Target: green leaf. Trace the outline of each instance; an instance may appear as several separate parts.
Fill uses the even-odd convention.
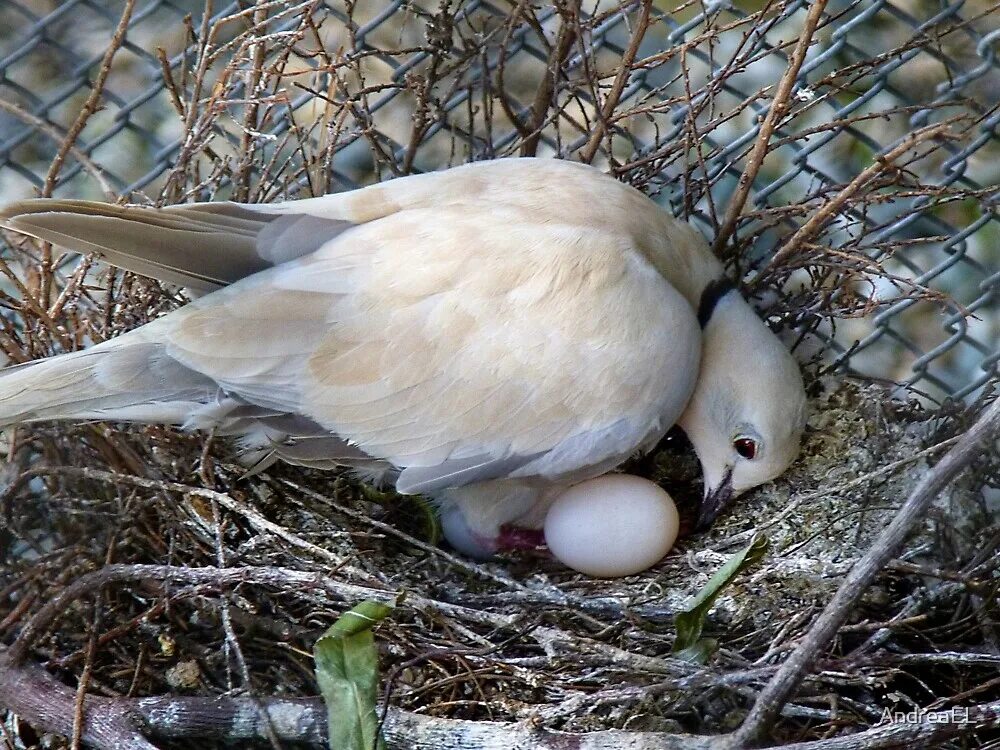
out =
[[[342,615],[317,641],[314,647],[315,672],[320,691],[328,709],[329,743],[330,750],[382,750],[384,743],[378,731],[379,721],[376,711],[378,696],[378,657],[372,628],[392,612],[392,605],[366,600]]]
[[[711,639],[701,639],[705,618],[721,591],[740,573],[759,561],[765,555],[768,545],[767,537],[757,534],[746,548],[732,556],[712,577],[696,596],[690,608],[675,617],[676,636],[672,651],[676,657],[698,663],[706,663],[717,646]]]
[[[699,638],[693,645],[675,652],[674,657],[687,662],[698,664],[707,664],[710,659],[718,649],[718,640],[711,638]]]

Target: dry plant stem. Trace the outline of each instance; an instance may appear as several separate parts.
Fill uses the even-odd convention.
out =
[[[650,14],[652,7],[652,0],[642,0],[640,13],[628,45],[609,93],[600,109],[599,116],[589,140],[579,153],[579,160],[589,164],[594,158],[606,133],[610,133],[610,124],[623,92],[633,69],[633,65],[642,41],[650,25]]]
[[[528,4],[528,0],[518,0],[517,4],[508,13],[505,23],[505,36],[501,44],[496,69],[496,93],[500,107],[523,139],[529,135],[530,131],[527,124],[521,121],[519,114],[515,111],[508,96],[504,78],[509,48],[515,30],[525,14]]]
[[[263,67],[266,50],[264,42],[257,40],[250,45],[252,66],[247,75],[244,89],[247,99],[240,150],[241,156],[234,181],[235,190],[233,199],[239,202],[246,202],[250,193],[250,180],[258,127],[259,99],[258,91],[263,75]],[[251,34],[260,35],[265,31],[267,18],[267,8],[257,8],[254,13]]]
[[[781,522],[804,504],[827,497],[832,490],[824,490],[801,495],[788,504],[777,514],[751,528],[715,542],[713,546],[716,550],[729,548],[738,544],[745,544],[757,534]],[[884,466],[839,485],[835,488],[837,492],[843,492],[873,481],[882,477],[889,477],[905,466],[929,457],[953,445],[960,440],[960,435],[942,441],[903,459]]]
[[[14,661],[23,660],[36,637],[62,615],[68,605],[93,590],[109,583],[147,581],[169,582],[193,585],[234,586],[241,584],[273,586],[280,589],[313,590],[327,594],[338,601],[354,603],[366,598],[393,604],[398,601],[401,592],[391,589],[357,585],[337,580],[324,573],[313,573],[277,567],[198,568],[137,564],[133,565],[109,565],[78,578],[40,609],[26,624],[8,653]],[[603,643],[572,635],[551,627],[537,627],[530,634],[550,655],[590,653],[608,663],[635,670],[661,674],[689,674],[693,667],[687,663],[635,654]],[[410,607],[498,629],[520,628],[519,617],[468,608],[407,593],[406,602]]]
[[[142,734],[164,739],[256,741],[266,737],[265,721],[254,701],[245,697],[192,697],[112,698],[86,696],[83,741],[96,750],[156,750]],[[724,750],[728,736],[700,737],[691,735],[611,730],[574,735],[540,728],[530,721],[513,723],[441,719],[390,708],[383,727],[389,750],[621,750]],[[74,692],[35,665],[16,665],[0,647],[0,704],[42,730],[68,735],[72,728]],[[889,723],[850,735],[785,746],[790,750],[875,750],[894,747],[924,747],[962,731],[961,723]],[[273,699],[262,701],[276,736],[283,741],[305,743],[317,748],[326,747],[326,708],[320,699]],[[1000,713],[1000,702],[967,707],[971,726],[996,726]]]
[[[58,733],[68,737],[73,735],[77,698],[75,692],[38,667],[18,665],[0,646],[0,705],[39,728]],[[102,750],[158,750],[138,729],[126,704],[104,697],[86,696],[84,702],[83,724],[80,737],[85,746]]]
[[[93,260],[93,256],[84,256],[79,263],[76,270],[73,274],[69,281],[64,287],[49,310],[47,311],[50,317],[55,320],[61,317],[66,304],[71,300],[77,297],[77,293],[92,265]]]
[[[889,168],[894,162],[919,143],[944,135],[954,121],[950,120],[945,122],[924,127],[913,132],[898,145],[883,155],[876,156],[874,163],[859,174],[827,203],[814,213],[806,223],[801,227],[780,247],[756,276],[753,283],[758,281],[768,269],[778,267],[805,242],[814,237],[826,222],[833,218],[841,208],[869,182]]]
[[[826,6],[828,0],[814,0],[804,23],[802,32],[789,60],[788,66],[779,83],[771,106],[761,125],[760,131],[748,158],[746,166],[738,181],[737,189],[730,202],[713,247],[715,253],[719,255],[733,233],[758,173],[768,152],[771,138],[779,123],[788,111],[793,87]]]
[[[796,648],[761,692],[750,713],[734,735],[735,748],[751,746],[775,720],[784,704],[812,664],[849,615],[865,591],[901,546],[917,521],[923,517],[930,503],[962,469],[980,454],[982,441],[995,439],[1000,429],[1000,396],[988,407],[963,437],[924,477],[911,493],[892,521],[861,560],[854,565],[833,598]]]
[[[376,585],[382,584],[369,573],[347,563],[339,556],[306,540],[283,527],[267,519],[254,509],[225,493],[189,485],[88,468],[70,467],[32,467],[27,470],[9,486],[4,496],[9,497],[31,476],[48,475],[74,476],[114,484],[124,484],[143,488],[177,493],[214,502],[243,517],[260,532],[273,535],[297,548],[310,553],[334,566],[336,570]],[[507,577],[488,572],[469,562],[454,558],[458,565],[472,572],[511,588],[515,594],[510,600],[533,604],[547,604],[561,606],[572,606],[599,615],[623,616],[625,610],[621,603],[609,598],[594,598],[580,597],[552,587],[541,589],[530,589]],[[298,484],[283,479],[283,483],[306,495],[332,503],[329,499]],[[646,611],[641,606],[633,608],[636,614],[643,615]],[[437,549],[436,553],[448,559],[447,553]]]
[[[104,86],[111,69],[114,58],[124,41],[133,12],[135,0],[126,0],[118,25],[104,55],[90,94],[74,122],[68,130],[47,172],[41,195],[46,198],[51,195],[64,162],[92,115],[98,110],[104,91]],[[48,308],[52,269],[51,243],[43,243],[42,250],[41,281],[40,285],[42,305]]]
[[[0,99],[0,109],[20,120],[35,130],[44,134],[58,143],[65,142],[67,134],[45,120],[4,99]],[[108,199],[114,201],[117,195],[104,173],[103,169],[82,150],[75,145],[71,144],[68,152],[94,180]]]
[[[87,468],[67,467],[50,468],[39,467],[26,470],[28,475],[60,474],[85,478],[112,484],[124,484],[148,489],[173,492],[217,502],[227,509],[242,516],[259,531],[271,534],[298,548],[309,552],[333,565],[339,571],[374,582],[374,577],[366,572],[349,565],[339,556],[310,542],[265,518],[261,514],[227,494],[194,486]],[[15,489],[21,485],[20,478],[11,487]]]
[[[306,496],[322,502],[337,511],[386,534],[392,535],[425,552],[436,556],[454,566],[474,575],[480,576],[509,588],[528,591],[527,587],[511,578],[488,569],[484,566],[471,561],[409,535],[393,526],[376,520],[362,512],[344,506],[329,498],[302,485],[283,478],[280,483]]]
[[[280,483],[304,495],[319,501],[352,518],[394,536],[471,574],[504,586],[515,594],[506,601],[526,604],[544,604],[562,607],[573,607],[597,616],[623,617],[627,608],[621,602],[609,597],[580,596],[571,592],[566,592],[553,585],[537,583],[531,588],[508,576],[432,545],[415,538],[390,525],[379,522],[358,511],[342,506],[333,500],[302,485],[282,478]],[[641,606],[631,607],[634,613],[641,616],[646,613]]]
[[[519,154],[523,157],[532,157],[536,155],[542,129],[546,119],[546,114],[553,102],[553,95],[562,72],[562,66],[577,37],[577,26],[579,22],[580,0],[576,0],[567,4],[561,11],[563,18],[559,30],[557,39],[550,50],[545,73],[536,92],[531,109],[531,119],[526,129],[528,133],[521,146]]]
[[[356,602],[367,598],[395,604],[401,592],[387,588],[377,588],[341,582],[326,575],[276,567],[190,568],[161,565],[109,565],[77,579],[39,610],[26,624],[9,652],[11,659],[22,660],[39,634],[60,617],[70,603],[97,588],[113,582],[155,581],[202,585],[233,586],[240,584],[268,585],[286,589],[316,589],[344,602]],[[551,627],[535,627],[530,634],[550,658],[570,654],[576,659],[611,665],[631,671],[688,678],[695,669],[690,663],[671,659],[663,659],[635,653]],[[520,628],[519,617],[481,610],[422,597],[408,592],[405,601],[414,608],[497,629]]]
[[[157,59],[160,64],[161,74],[167,94],[173,107],[182,121],[185,119],[185,109],[177,82],[175,81],[171,64],[166,52],[162,47],[158,47],[155,52]]]
[[[263,706],[259,698],[253,691],[252,681],[249,667],[233,626],[228,596],[223,595],[220,600],[220,609],[222,622],[226,638],[225,644],[227,651],[231,651],[239,669],[243,688],[248,691],[255,707],[262,716],[265,735],[274,750],[282,750],[281,744],[275,733],[267,711]],[[212,510],[217,562],[220,568],[226,567],[225,548],[223,541],[222,524],[218,501],[212,500]],[[228,672],[228,657],[227,659],[227,674]]]
[[[286,589],[316,589],[344,602],[355,602],[366,598],[395,603],[399,595],[398,591],[343,583],[325,575],[274,567],[210,568],[190,568],[156,565],[111,565],[80,577],[36,613],[26,624],[10,652],[10,659],[23,659],[34,639],[62,614],[71,602],[104,585],[115,582],[156,581],[197,585],[234,586],[238,584],[268,585]],[[771,670],[706,675],[689,663],[638,654],[548,626],[537,626],[530,630],[529,637],[540,645],[549,658],[571,658],[580,663],[609,666],[634,672],[675,677],[673,682],[664,678],[661,683],[681,689],[758,679]],[[405,601],[412,608],[500,630],[520,629],[523,625],[517,616],[494,613],[431,599],[408,593]]]
[[[83,741],[96,750],[156,750],[138,729],[157,738],[249,740],[266,737],[263,720],[252,700],[245,698],[183,698],[173,697],[134,699],[87,696]],[[529,722],[511,723],[465,721],[433,718],[391,709],[383,727],[388,747],[394,750],[545,750],[619,750],[624,747],[643,750],[719,750],[718,739],[653,733],[646,734],[613,730],[575,735],[538,728]],[[0,649],[0,704],[41,728],[62,734],[71,733],[74,692],[37,667],[15,665]],[[303,742],[322,748],[326,735],[326,709],[320,699],[302,700],[273,699],[263,702],[275,732],[281,740]]]
[[[136,0],[126,0],[118,25],[104,55],[90,94],[73,124],[69,128],[47,172],[42,192],[43,197],[50,196],[66,157],[74,147],[77,140],[90,118],[97,110],[103,95],[104,86],[111,69],[114,58],[124,41]]]
[[[191,568],[160,565],[109,565],[79,577],[41,608],[25,625],[14,644],[8,649],[7,658],[15,663],[23,661],[37,636],[62,615],[69,604],[90,592],[110,583],[119,582],[154,581],[203,585],[232,586],[249,583],[282,587],[302,587],[324,591],[338,598],[351,601],[370,598],[393,603],[398,597],[397,592],[341,583],[319,573],[309,573],[276,567]],[[410,597],[410,601],[418,606],[426,600]]]

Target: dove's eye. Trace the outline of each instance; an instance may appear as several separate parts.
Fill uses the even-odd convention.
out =
[[[758,446],[756,441],[750,438],[741,437],[734,440],[733,447],[740,456],[746,459],[751,460],[756,457],[758,450]]]

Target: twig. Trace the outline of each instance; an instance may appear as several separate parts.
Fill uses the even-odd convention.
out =
[[[0,646],[0,705],[30,722],[37,728],[58,733],[68,737],[73,736],[77,697],[74,690],[64,685],[37,666],[20,664]],[[81,739],[86,746],[103,750],[158,750],[136,727],[125,705],[108,698],[89,695],[84,697]]]
[[[124,42],[136,0],[126,0],[120,19],[110,43],[103,57],[91,91],[75,120],[68,130],[47,172],[41,194],[44,198],[51,195],[64,162],[91,117],[98,109],[104,93],[104,87],[116,54]],[[40,294],[42,304],[48,308],[52,267],[51,244],[46,242],[42,246]]]
[[[640,13],[610,91],[599,111],[599,116],[589,140],[579,152],[579,160],[585,163],[591,163],[599,148],[601,140],[609,130],[612,117],[630,76],[633,71],[633,65],[642,41],[649,27],[652,0],[642,0]]]
[[[746,543],[758,533],[781,522],[788,517],[803,504],[863,485],[881,477],[888,477],[903,467],[936,454],[958,442],[960,435],[944,440],[905,458],[880,467],[875,470],[838,485],[795,497],[792,501],[783,507],[781,511],[749,529],[730,536],[713,543],[715,549],[724,549],[739,544]]]
[[[387,588],[375,588],[342,582],[320,573],[312,573],[271,566],[223,568],[205,567],[198,568],[135,564],[131,565],[109,565],[79,577],[36,612],[23,628],[8,653],[12,660],[22,662],[36,637],[62,615],[68,604],[93,590],[111,583],[149,580],[197,585],[233,586],[243,583],[272,586],[284,589],[322,591],[343,602],[355,602],[367,599],[395,603],[401,595],[399,591]],[[699,670],[695,666],[683,661],[646,656],[547,626],[538,626],[529,633],[551,658],[569,653],[582,662],[594,661],[630,671],[686,677]],[[408,591],[405,599],[409,607],[503,630],[519,627],[519,617],[477,609],[427,598]]]
[[[0,109],[19,119],[36,130],[46,135],[55,141],[64,143],[69,134],[60,131],[57,127],[45,120],[4,99],[0,98]],[[78,161],[85,171],[90,174],[105,195],[110,201],[114,201],[118,196],[105,175],[104,171],[88,154],[71,142],[67,153]]]
[[[783,705],[818,655],[850,614],[867,588],[904,542],[914,524],[923,517],[929,504],[959,472],[980,454],[980,445],[984,440],[995,437],[1000,426],[1000,396],[982,414],[976,422],[938,464],[926,474],[904,503],[893,520],[868,551],[852,568],[833,598],[792,653],[762,691],[746,719],[734,735],[736,747],[749,747],[775,719]]]
[[[258,120],[260,101],[258,91],[263,75],[263,66],[266,53],[266,46],[264,40],[258,38],[250,43],[251,68],[247,71],[244,89],[247,99],[242,130],[239,161],[233,181],[234,185],[234,201],[246,202],[250,194],[250,182],[257,141],[255,137],[259,127]],[[252,18],[252,28],[248,33],[259,37],[266,28],[268,12],[266,7],[257,7]]]
[[[243,584],[272,586],[286,590],[314,590],[324,592],[340,601],[355,602],[367,599],[396,604],[402,594],[398,590],[357,585],[336,580],[323,573],[314,573],[273,566],[251,566],[227,568],[203,567],[196,568],[165,565],[109,565],[79,577],[37,611],[25,625],[7,654],[16,662],[24,660],[33,640],[63,614],[69,603],[102,586],[118,582],[154,581],[201,585],[232,586]],[[573,635],[552,627],[538,627],[531,631],[531,635],[551,656],[561,653],[592,654],[608,663],[635,670],[666,674],[690,674],[695,668],[688,663],[636,654],[596,641]],[[431,599],[407,591],[406,604],[413,608],[504,630],[518,627],[519,617],[481,610]]]
[[[770,268],[777,267],[799,248],[801,244],[810,238],[846,204],[866,184],[889,168],[894,162],[919,143],[935,138],[947,132],[953,121],[946,121],[919,129],[910,134],[898,145],[882,155],[876,156],[874,163],[861,172],[846,186],[825,204],[781,246],[755,276],[752,283],[756,284]]]
[[[797,44],[790,56],[788,66],[779,83],[772,104],[765,117],[744,170],[739,179],[737,188],[727,208],[723,222],[713,245],[713,252],[720,254],[734,231],[757,175],[769,150],[771,136],[789,109],[792,90],[827,4],[827,0],[813,0]]]
[[[561,74],[562,66],[577,37],[577,26],[579,22],[580,0],[571,0],[566,6],[559,9],[562,18],[557,37],[549,52],[545,72],[536,91],[530,112],[530,122],[524,127],[527,132],[520,148],[520,156],[525,157],[532,157],[536,155],[543,125]]]
[[[71,738],[71,750],[80,750],[81,743],[85,721],[85,700],[93,669],[93,662],[95,657],[97,642],[97,631],[100,626],[101,613],[100,598],[96,596],[94,604],[94,612],[91,623],[91,632],[88,637],[86,650],[84,667],[78,681],[74,708],[73,731]]]
[[[353,519],[382,532],[396,537],[428,554],[436,556],[451,565],[466,572],[486,579],[510,589],[531,592],[528,587],[504,574],[495,572],[487,567],[414,537],[389,524],[381,522],[367,514],[341,505],[332,499],[305,486],[287,479],[279,479],[280,483],[296,492],[320,502]],[[564,604],[566,596],[558,591]]]
[[[217,502],[225,508],[242,516],[259,531],[275,535],[293,546],[311,553],[333,565],[338,570],[370,581],[374,580],[371,574],[348,564],[339,556],[306,540],[281,526],[265,518],[261,514],[227,494],[195,486],[88,468],[68,467],[32,467],[25,472],[30,475],[67,475],[114,484],[125,484],[146,489],[173,492]]]
[[[435,718],[393,708],[388,711],[383,729],[389,750],[412,750],[416,748],[438,748],[454,750],[612,750],[724,750],[729,735],[707,737],[682,734],[612,730],[575,734],[544,729],[531,721],[515,722],[472,721]],[[252,699],[241,697],[197,697],[107,698],[87,695],[84,741],[97,750],[156,750],[140,732],[162,739],[247,741],[264,739],[266,731],[260,714]],[[0,703],[40,728],[60,734],[70,733],[74,692],[36,666],[13,664],[0,646]],[[850,735],[785,746],[790,750],[878,750],[882,748],[926,746],[972,728],[996,726],[1000,715],[1000,702],[958,708],[960,714],[968,716],[968,724],[935,722],[925,718],[913,723],[887,723]],[[263,701],[277,736],[284,741],[306,743],[315,748],[326,747],[327,710],[320,698],[271,698]]]
[[[231,652],[238,665],[243,689],[249,692],[251,700],[262,716],[265,735],[274,750],[282,750],[281,743],[275,733],[269,715],[254,691],[249,667],[233,625],[228,596],[223,595],[220,600],[220,610],[223,627],[226,637],[226,650]],[[221,568],[225,568],[227,564],[222,532],[222,523],[218,500],[212,499],[213,526],[217,565]],[[228,675],[229,661],[227,657],[226,663]]]
[[[50,196],[66,157],[74,147],[77,139],[92,115],[98,110],[103,94],[105,84],[113,63],[114,58],[124,41],[133,12],[135,0],[126,0],[118,25],[103,57],[90,93],[75,120],[68,130],[46,174],[42,195],[46,197]]]
[[[140,732],[164,739],[260,740],[266,736],[263,721],[253,701],[247,698],[221,697],[165,697],[136,699],[87,696],[83,740],[96,750],[156,750]],[[455,750],[558,750],[572,746],[577,750],[619,750],[626,745],[633,750],[721,750],[719,739],[680,734],[643,733],[609,730],[580,735],[542,729],[529,722],[512,723],[440,719],[391,708],[386,717],[383,731],[390,750],[412,750],[416,748],[445,748]],[[72,722],[73,692],[37,667],[10,662],[0,646],[0,703],[43,729],[69,735]],[[307,742],[316,747],[324,746],[327,734],[326,708],[320,699],[275,699],[263,701],[277,736],[284,741]]]
[[[345,600],[355,601],[367,598],[394,603],[398,597],[398,592],[383,590],[343,583],[318,573],[308,573],[278,567],[190,568],[161,565],[137,565],[109,565],[79,577],[37,611],[25,625],[14,643],[8,651],[8,658],[15,662],[23,661],[33,641],[50,625],[62,615],[69,604],[87,593],[110,583],[150,580],[198,585],[207,584],[226,586],[248,583],[289,588],[302,587],[324,591]],[[418,606],[427,602],[422,598],[410,596],[407,601]],[[462,608],[450,605],[442,605],[446,611],[455,611]]]

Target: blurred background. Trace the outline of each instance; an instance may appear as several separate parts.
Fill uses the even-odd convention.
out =
[[[758,307],[805,360],[895,382],[926,401],[973,397],[997,372],[1000,349],[1000,223],[997,212],[1000,171],[1000,10],[988,0],[835,1],[824,4],[790,89],[775,102],[813,5],[805,2],[629,2],[335,1],[238,3],[152,0],[0,0],[0,202],[41,194],[149,203],[232,198],[249,202],[304,197],[473,160],[533,155],[590,161],[644,190],[673,213],[691,219],[717,247]],[[5,354],[14,361],[115,333],[99,290],[109,285],[97,267],[80,271],[78,256],[62,255],[46,260],[8,235],[4,266]],[[72,341],[34,345],[18,312],[25,288],[50,308],[61,299],[84,332]],[[783,108],[759,164],[749,158],[771,105]],[[731,227],[725,222],[744,171],[753,185]]]

